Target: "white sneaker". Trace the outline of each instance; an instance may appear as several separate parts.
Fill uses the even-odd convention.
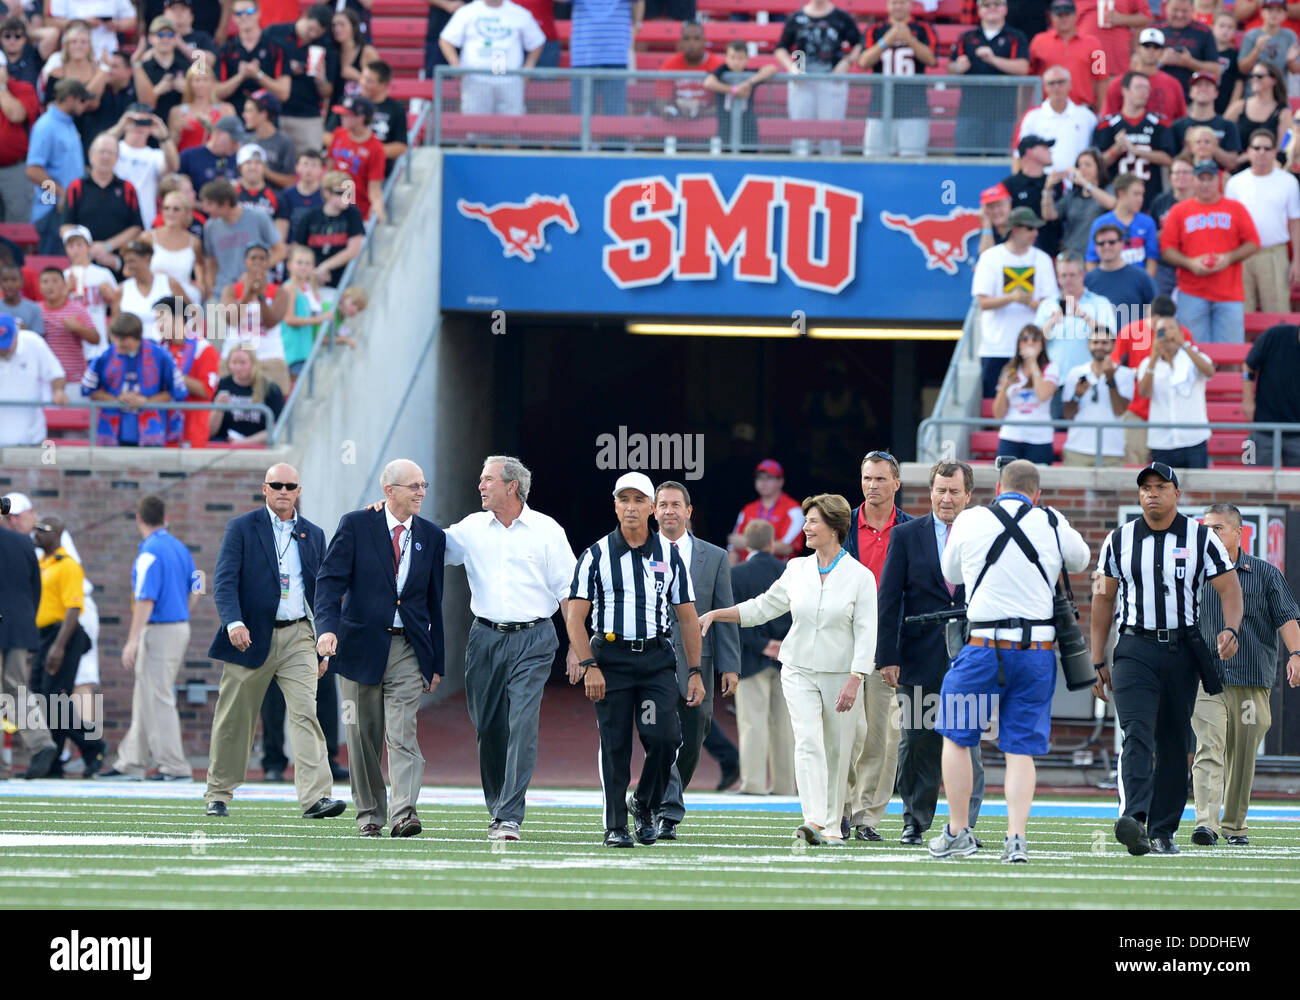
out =
[[[946,823],[939,836],[932,838],[928,846],[929,853],[932,857],[940,859],[955,857],[968,857],[977,852],[979,848],[970,830],[966,828],[954,835],[949,832]]]
[[[511,821],[501,821],[493,828],[489,830],[489,840],[498,841],[521,841],[521,832],[519,824]]]

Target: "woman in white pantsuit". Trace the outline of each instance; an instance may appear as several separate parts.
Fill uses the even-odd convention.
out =
[[[841,808],[854,732],[849,711],[855,704],[862,681],[873,668],[877,625],[876,582],[871,572],[851,556],[846,559],[842,544],[851,526],[851,508],[843,496],[824,494],[803,500],[805,542],[812,555],[790,560],[782,576],[763,594],[742,604],[702,614],[700,621],[705,634],[713,621],[734,622],[749,628],[790,612],[793,624],[781,647],[781,678],[795,739],[795,773],[804,821],[794,836],[810,844],[844,845],[839,833]]]

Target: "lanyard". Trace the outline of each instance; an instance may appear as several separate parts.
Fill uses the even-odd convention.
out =
[[[412,534],[412,529],[405,529],[404,535],[397,558],[395,565],[395,580],[400,577],[400,569],[403,558],[405,558]]]
[[[277,563],[282,570],[284,557],[290,545],[294,542],[295,538],[296,518],[289,523],[289,537],[284,546],[282,551],[276,543],[277,559]],[[283,524],[286,522],[277,522]]]

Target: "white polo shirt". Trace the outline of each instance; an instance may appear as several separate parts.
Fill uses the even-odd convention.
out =
[[[1068,102],[1065,111],[1058,113],[1052,108],[1049,100],[1027,112],[1021,121],[1012,142],[1013,150],[1022,136],[1035,135],[1056,141],[1052,148],[1052,170],[1067,171],[1074,167],[1078,155],[1090,146],[1097,123],[1096,115],[1084,105]]]
[[[7,359],[0,355],[0,399],[49,401],[52,397],[51,382],[66,377],[66,373],[43,337],[30,331],[19,329],[14,354]],[[47,429],[43,411],[40,407],[7,407],[0,407],[0,446],[39,445],[46,439]]]

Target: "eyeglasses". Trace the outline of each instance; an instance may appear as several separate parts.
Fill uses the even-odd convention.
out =
[[[1094,241],[1097,246],[1107,246],[1120,244],[1121,240],[1112,238],[1110,239],[1100,239]]]
[[[172,39],[176,37],[175,31],[166,30],[156,32],[156,37],[160,39]]]
[[[249,7],[247,8],[237,9],[233,11],[235,16],[245,16],[256,15],[259,10],[255,7]]]
[[[0,37],[6,40],[14,40],[21,39],[26,40],[27,36],[24,32],[18,32],[4,32]]]
[[[1069,84],[1069,80],[1065,79],[1058,79],[1054,80],[1045,80],[1044,82],[1046,86],[1064,86]]]
[[[151,127],[153,123],[151,119],[147,118],[130,118],[130,124],[137,127]]]
[[[1141,43],[1140,47],[1146,48],[1161,49],[1166,47],[1160,43],[1148,42],[1146,43]]]
[[[981,0],[978,5],[979,7],[986,8],[1007,6],[1006,0]]]
[[[1028,342],[1041,341],[1043,338],[1041,334],[1033,333],[1022,334],[1019,339],[1023,342]]]
[[[283,490],[290,492],[296,491],[299,487],[299,483],[294,483],[274,481],[264,484],[269,487],[273,492],[277,492]]]
[[[422,492],[427,490],[429,486],[428,482],[423,481],[410,484],[394,484],[410,490],[414,492]]]
[[[1249,78],[1253,80],[1267,80],[1272,78],[1270,74],[1266,73],[1255,73],[1253,72],[1249,74]]]

